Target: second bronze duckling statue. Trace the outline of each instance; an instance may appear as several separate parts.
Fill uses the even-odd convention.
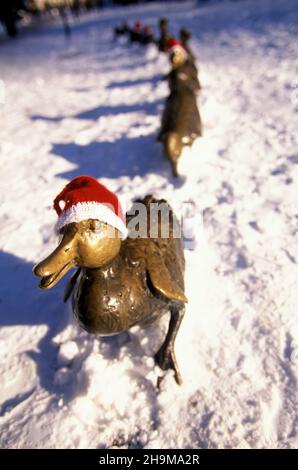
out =
[[[196,138],[202,135],[202,124],[200,114],[197,103],[198,80],[191,63],[187,61],[187,53],[181,43],[175,39],[171,39],[168,43],[168,49],[172,66],[172,70],[167,77],[170,90],[170,94],[166,100],[161,122],[161,128],[157,138],[163,144],[164,152],[172,167],[172,172],[174,177],[178,177],[178,161],[185,146],[191,146]],[[186,66],[191,68],[186,70]]]
[[[194,64],[188,60],[188,55],[182,44],[173,37],[167,44],[167,52],[169,53],[172,66],[172,71],[165,77],[168,79],[170,94],[166,100],[161,122],[161,128],[157,138],[163,145],[165,155],[171,164],[173,176],[178,176],[178,161],[184,147],[191,146],[196,138],[202,135],[202,123],[200,114],[197,103],[197,97],[196,93],[200,88],[196,70]]]
[[[190,60],[192,60],[194,63],[196,60],[195,56],[189,44],[189,40],[191,39],[192,35],[190,31],[186,28],[181,28],[179,34],[181,43],[187,52]]]
[[[127,237],[126,221],[129,226],[133,219],[133,209],[125,221],[117,196],[94,179],[88,176],[80,176],[71,181],[55,199],[54,206],[59,217],[56,228],[62,238],[57,248],[46,259],[35,266],[34,273],[42,278],[39,286],[43,289],[52,288],[72,267],[78,267],[67,287],[65,294],[65,301],[73,292],[72,301],[74,314],[81,326],[90,333],[102,335],[113,335],[124,331],[137,324],[146,326],[170,311],[170,320],[167,335],[154,359],[162,370],[174,369],[175,379],[179,385],[182,381],[174,351],[174,342],[184,314],[184,305],[187,301],[184,292],[184,257],[181,237],[176,236],[179,223],[169,205],[164,201],[148,196],[136,203],[144,206],[146,215],[145,236],[137,238]],[[152,203],[167,208],[169,217],[164,221],[159,217],[151,220]],[[165,233],[164,228],[168,228],[168,237],[163,239]],[[168,227],[163,226],[168,221]],[[153,233],[155,238],[149,236]]]
[[[164,17],[159,19],[158,26],[160,32],[160,36],[156,42],[158,48],[160,52],[165,52],[167,41],[171,38],[170,34],[168,30],[169,22],[167,18]]]
[[[196,95],[192,92],[188,90],[178,91],[172,91],[166,100],[161,122],[161,129],[158,136],[158,140],[162,142],[165,154],[171,165],[173,177],[179,176],[178,167],[178,161],[181,155],[183,148],[187,146],[191,147],[196,138],[202,135],[202,125],[199,111],[196,100]]]

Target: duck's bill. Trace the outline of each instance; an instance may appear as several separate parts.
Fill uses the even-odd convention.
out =
[[[42,277],[41,282],[40,280],[39,287],[42,289],[49,289],[55,286],[59,281],[71,268],[75,266],[75,263],[76,262],[72,261],[63,266],[63,268],[59,271],[55,272],[50,275]]]

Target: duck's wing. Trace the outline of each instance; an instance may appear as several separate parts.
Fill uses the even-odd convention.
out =
[[[151,282],[155,289],[166,298],[184,303],[187,303],[187,299],[184,293],[184,263],[179,252],[182,250],[178,243],[172,243],[175,239],[149,239],[148,248],[148,255],[146,258],[147,272]]]
[[[169,299],[181,302],[186,303],[187,299],[184,293],[184,258],[182,236],[179,223],[172,209],[166,201],[156,199],[152,196],[147,196],[143,199],[134,202],[140,203],[146,208],[142,215],[146,217],[142,222],[144,229],[145,237],[139,238],[128,238],[125,242],[124,249],[127,256],[132,260],[141,263],[147,274],[148,289],[152,289],[152,287],[159,293]],[[156,204],[158,208],[163,210],[164,217],[151,217],[151,212],[150,208],[152,203]],[[134,205],[127,218],[128,229],[130,223],[133,219],[133,214],[138,211]]]

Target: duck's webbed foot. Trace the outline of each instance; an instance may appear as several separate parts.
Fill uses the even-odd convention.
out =
[[[166,370],[170,369],[174,370],[174,374],[177,384],[181,385],[182,383],[182,379],[177,362],[175,355],[175,353],[173,347],[164,347],[164,345],[163,345],[155,355],[154,358],[156,363],[162,370]]]
[[[171,311],[171,316],[168,331],[164,342],[154,357],[156,364],[163,370],[173,369],[174,373],[176,382],[180,385],[182,384],[182,378],[179,369],[174,350],[175,339],[185,312],[184,307],[179,308],[173,308]]]

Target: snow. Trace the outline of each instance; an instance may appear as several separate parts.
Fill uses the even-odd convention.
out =
[[[198,58],[203,89],[199,100],[205,134],[182,157],[180,167],[183,176],[176,182],[156,140],[167,84],[159,79],[169,69],[166,57],[158,56],[154,46],[146,50],[113,41],[111,28],[125,17],[132,21],[140,16],[153,25],[165,13],[163,3],[106,10],[74,21],[72,39],[65,39],[59,21],[23,31],[20,39],[0,42],[0,86],[1,216],[0,355],[1,359],[0,420],[0,446],[6,448],[231,448],[297,448],[298,323],[297,318],[297,186],[298,170],[297,121],[298,103],[297,4],[295,0],[244,0],[237,2],[221,1],[198,6],[193,2],[168,4],[166,12],[174,31],[184,25],[193,31],[192,47]],[[47,293],[39,290],[31,268],[56,246],[52,200],[69,179],[80,174],[91,174],[118,193],[128,208],[133,198],[153,192],[167,199],[181,213],[185,202],[195,202],[197,210],[193,223],[188,219],[188,233],[196,232],[197,240],[186,249],[186,291],[189,301],[175,347],[184,382],[180,388],[168,372],[157,391],[156,382],[161,373],[152,359],[164,336],[167,318],[145,330],[137,327],[116,337],[96,338],[81,330],[72,319],[71,306],[62,302],[65,279]]]

